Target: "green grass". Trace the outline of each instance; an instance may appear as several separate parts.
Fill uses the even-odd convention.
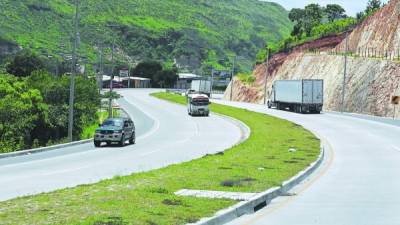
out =
[[[77,187],[29,197],[20,198],[0,203],[0,218],[1,224],[83,224],[87,225],[102,224],[183,224],[195,221],[203,217],[212,215],[217,211],[237,203],[231,200],[216,200],[186,197],[177,197],[173,193],[183,188],[194,189],[251,192],[260,192],[277,185],[296,174],[318,158],[320,151],[320,141],[308,131],[293,123],[266,115],[245,110],[216,104],[211,104],[211,110],[241,120],[251,128],[251,134],[248,140],[220,154],[211,155],[189,162],[171,166],[161,169],[107,180],[91,185],[85,185]],[[185,105],[185,97],[164,93],[159,93],[154,96]],[[289,152],[288,148],[296,148],[298,152]]]

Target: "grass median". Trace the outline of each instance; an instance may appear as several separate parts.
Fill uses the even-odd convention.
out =
[[[227,106],[212,104],[211,110],[240,120],[248,125],[252,131],[248,140],[220,154],[206,156],[200,159],[176,165],[172,165],[162,169],[115,178],[90,185],[85,185],[44,194],[16,199],[0,203],[0,224],[74,224],[101,225],[144,224],[155,225],[184,224],[196,221],[203,217],[211,216],[217,211],[237,203],[231,200],[218,200],[175,196],[173,192],[183,189],[195,189],[249,192],[260,192],[277,185],[296,174],[318,158],[320,151],[320,142],[313,134],[301,127],[290,122],[262,114]],[[182,96],[165,93],[156,93],[155,97],[178,103],[185,104],[185,100]],[[297,152],[289,152],[289,148],[296,148]]]

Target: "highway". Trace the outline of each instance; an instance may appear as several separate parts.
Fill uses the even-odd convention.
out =
[[[312,131],[322,138],[328,145],[324,162],[318,170],[309,179],[298,186],[287,196],[282,196],[271,202],[273,203],[253,214],[244,216],[228,224],[230,225],[310,225],[315,224],[322,225],[376,225],[381,224],[390,225],[399,224],[400,216],[400,127],[370,120],[330,113],[318,115],[304,115],[274,110],[268,110],[265,106],[245,103],[233,103],[215,100],[215,102],[244,108],[254,111],[265,113],[292,121],[299,124]]]
[[[234,123],[228,119],[213,115],[208,118],[202,117],[188,117],[186,107],[159,100],[148,95],[155,90],[135,89],[137,90],[122,90],[118,91],[125,97],[118,102],[127,112],[135,122],[137,134],[137,144],[124,147],[108,147],[94,148],[93,144],[84,144],[46,152],[12,158],[5,158],[0,160],[0,202],[17,197],[52,191],[63,188],[92,183],[119,175],[127,175],[135,172],[146,171],[177,163],[199,158],[205,155],[223,151],[240,141],[243,136],[242,130]]]

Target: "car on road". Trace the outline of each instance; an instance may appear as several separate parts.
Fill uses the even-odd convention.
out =
[[[125,87],[122,83],[114,82],[113,83],[113,88],[125,88]]]
[[[114,143],[118,143],[119,146],[123,147],[128,139],[130,144],[135,144],[136,140],[135,126],[133,121],[128,118],[112,118],[104,121],[96,130],[94,138],[94,145],[99,148],[103,142],[107,143],[107,145]]]

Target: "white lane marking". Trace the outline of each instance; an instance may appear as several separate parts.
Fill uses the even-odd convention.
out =
[[[391,147],[396,150],[400,152],[400,147],[398,147],[394,145],[391,146]]]
[[[156,118],[150,114],[150,113],[143,109],[143,107],[139,106],[137,105],[139,104],[134,104],[134,102],[130,101],[133,99],[129,98],[124,98],[127,102],[135,107],[140,111],[145,114],[151,119],[154,121],[154,124],[151,130],[146,133],[141,135],[137,137],[137,140],[142,140],[152,135],[157,131],[159,130],[160,126],[160,121]],[[131,116],[133,115],[128,115],[132,118],[135,118]],[[141,102],[138,101],[136,98],[136,102]],[[143,102],[140,103],[144,104],[143,103]],[[128,114],[130,114],[129,111]],[[132,98],[134,98],[133,96]]]

